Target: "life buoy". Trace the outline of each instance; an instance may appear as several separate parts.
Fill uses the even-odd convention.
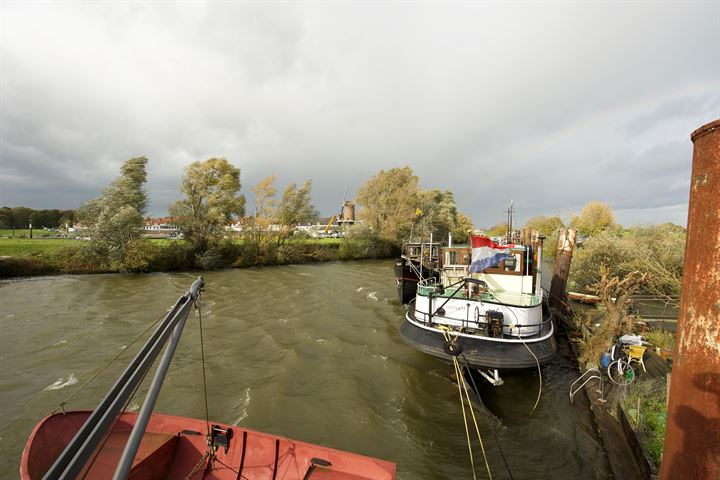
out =
[[[452,356],[459,356],[462,351],[462,345],[453,343],[452,341],[446,341],[443,346],[443,350],[447,355]]]

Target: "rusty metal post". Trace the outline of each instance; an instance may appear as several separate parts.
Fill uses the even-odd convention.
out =
[[[694,146],[682,291],[668,406],[668,417],[660,479],[720,479],[720,119],[697,129],[691,136]]]
[[[554,268],[550,291],[550,303],[551,307],[559,309],[564,309],[567,302],[567,298],[566,289],[576,237],[576,231],[573,229],[567,229],[559,236]]]

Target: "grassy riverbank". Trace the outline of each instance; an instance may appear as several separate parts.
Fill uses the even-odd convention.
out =
[[[0,278],[53,274],[102,273],[125,271],[135,272],[176,271],[199,269],[235,268],[306,263],[351,259],[376,258],[375,250],[358,248],[352,240],[330,238],[326,239],[296,238],[280,242],[274,241],[255,242],[244,239],[227,239],[201,254],[192,251],[190,245],[181,240],[155,239],[145,239],[137,242],[132,250],[130,260],[127,265],[120,266],[108,264],[92,250],[90,242],[81,240],[42,238],[0,238]]]

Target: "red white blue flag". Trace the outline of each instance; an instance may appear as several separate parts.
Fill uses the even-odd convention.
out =
[[[500,261],[510,256],[508,249],[515,245],[500,245],[494,242],[489,238],[485,236],[472,236],[471,238],[471,248],[472,246],[471,258],[470,273],[478,273],[484,271],[485,269],[498,266]]]

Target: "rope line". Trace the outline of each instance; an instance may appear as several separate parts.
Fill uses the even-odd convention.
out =
[[[201,456],[199,460],[195,465],[191,471],[184,477],[184,480],[188,480],[198,471],[205,461],[209,456],[209,452],[204,452],[206,453],[202,456]]]
[[[456,356],[452,356],[456,376],[458,383],[458,387],[461,403],[465,428],[473,474],[473,478],[477,480],[475,469],[474,461],[468,427],[463,396],[463,389],[468,403],[475,429],[481,449],[486,469],[488,474],[488,478],[492,480],[492,474],[488,463],[487,456],[479,429],[479,427],[472,403],[468,392],[468,388],[463,376],[459,363]],[[446,341],[450,343],[451,339],[448,327],[442,326],[440,328]]]
[[[542,373],[540,364],[539,360],[532,350],[531,350],[522,337],[518,333],[518,338],[533,357],[535,359],[539,375],[539,385],[538,394],[534,405],[529,414],[530,417],[533,414],[537,407],[539,403],[541,396],[543,384]],[[495,295],[491,295],[502,305],[508,307],[508,311],[512,313],[515,318],[516,324],[520,324],[519,317],[518,319],[517,315],[510,305],[505,304],[498,299]]]
[[[56,413],[60,408],[65,413],[64,409],[66,404],[88,385],[93,381],[114,362],[129,350],[135,343],[152,329],[170,310],[169,308],[165,313],[161,314],[152,324],[135,338],[127,347],[123,349],[114,357],[108,362],[89,379],[69,396],[50,412],[51,415]]]
[[[464,361],[464,365],[471,382],[474,391],[480,400],[481,407],[490,428],[499,452],[500,450],[501,457],[511,480],[514,480],[512,473],[496,432],[493,426],[493,421],[490,417],[484,404],[481,399],[479,390],[472,375],[471,369],[468,361],[464,353],[460,352]]]
[[[122,414],[127,410],[127,406],[131,403],[145,379],[149,370],[147,370],[128,398],[124,403],[120,413],[112,420],[112,425],[107,431],[111,433],[114,429]],[[110,434],[108,433],[96,449],[91,458],[88,462],[83,475],[83,479],[87,478],[87,477],[102,451],[110,438]]]
[[[200,341],[202,369],[203,385],[204,402],[205,410],[205,415],[207,434],[209,437],[211,434],[209,419],[209,413],[208,402],[207,385],[206,376],[205,359],[204,350],[203,331],[201,307],[201,295],[198,293],[195,304],[195,308],[197,309],[199,322]]]
[[[526,343],[521,339],[522,343],[534,358],[538,369],[539,377],[539,386],[538,393],[535,404],[529,414],[530,417],[533,414],[537,407],[540,401],[543,384],[542,374],[539,360]]]

